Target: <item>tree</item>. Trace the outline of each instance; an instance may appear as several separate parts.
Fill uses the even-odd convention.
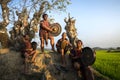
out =
[[[75,27],[75,20],[76,22],[75,18],[73,21],[73,17],[71,18],[69,13],[68,17],[68,21],[66,17],[64,20],[64,21],[66,24],[65,29],[67,33],[67,35],[69,39],[70,42],[75,49],[76,46],[76,41],[78,40],[77,35],[77,29]]]
[[[120,47],[115,48],[118,50],[120,50]]]
[[[4,31],[5,31],[7,26],[10,22],[11,25],[12,23],[14,27],[13,28],[10,32],[10,41],[13,41],[14,44],[14,41],[19,34],[20,36],[20,33],[21,31],[23,35],[25,31],[26,33],[24,34],[28,34],[32,35],[31,38],[31,40],[34,36],[34,34],[37,30],[37,27],[39,23],[39,22],[41,19],[42,14],[48,12],[50,12],[54,10],[55,11],[65,11],[67,6],[68,5],[70,4],[70,0],[0,0],[0,4],[2,9],[2,15],[1,15],[3,19],[2,23],[1,21],[0,24],[0,32],[3,29],[5,29]],[[22,29],[24,30],[20,31],[22,27]],[[7,37],[9,36],[4,35]],[[2,43],[1,40],[0,42]],[[6,44],[7,46],[7,41]],[[0,36],[1,38],[1,34]],[[4,27],[1,27],[2,26]],[[27,26],[29,27],[26,27]]]
[[[0,22],[0,40],[2,47],[3,48],[7,48],[8,46],[8,36],[7,32],[6,27],[9,23],[9,9],[7,5],[10,1],[11,0],[7,0],[3,1],[5,0],[0,0],[0,4],[2,9],[2,15],[3,21]]]

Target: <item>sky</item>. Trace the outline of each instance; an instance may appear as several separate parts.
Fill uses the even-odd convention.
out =
[[[109,48],[110,47],[120,47],[120,0],[71,0],[71,4],[67,6],[66,12],[56,12],[48,13],[48,15],[52,15],[48,17],[51,17],[55,19],[54,23],[55,22],[58,22],[61,26],[62,27],[62,31],[61,34],[58,36],[54,38],[56,43],[59,38],[61,38],[61,36],[62,32],[65,32],[65,30],[64,28],[66,24],[65,25],[64,18],[67,17],[68,17],[68,13],[70,13],[70,16],[77,20],[76,21],[75,26],[77,29],[78,36],[77,37],[83,41],[84,46],[95,47]],[[40,42],[38,34],[36,34],[37,37],[33,39],[33,41],[37,41],[39,45],[40,43]],[[48,45],[47,48],[50,48],[50,45]]]
[[[76,21],[75,25],[77,29],[78,37],[80,39],[83,41],[84,46],[95,47],[109,48],[110,47],[120,47],[120,0],[71,0],[71,2],[72,4],[68,6],[66,12],[60,13],[53,13],[53,16],[51,17],[54,17],[56,22],[59,22],[61,24],[63,31],[62,29],[63,33],[65,31],[64,28],[66,24],[65,25],[64,18],[67,17],[69,12],[71,17],[73,17],[77,20]],[[55,41],[57,41],[61,36],[61,35],[57,37],[55,37]]]

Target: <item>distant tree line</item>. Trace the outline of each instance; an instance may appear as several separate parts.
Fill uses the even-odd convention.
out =
[[[112,48],[114,47],[107,48],[95,47],[92,49],[97,50],[107,50],[107,52],[120,52],[120,47]]]

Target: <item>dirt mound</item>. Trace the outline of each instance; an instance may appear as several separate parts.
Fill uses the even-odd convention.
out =
[[[72,69],[71,68],[71,64],[69,58],[67,58],[67,69],[69,70],[65,71],[62,71],[57,69],[55,65],[56,64],[60,65],[60,54],[48,51],[44,54],[42,54],[38,51],[39,54],[37,56],[34,64],[29,63],[30,69],[29,67],[30,74],[23,74],[24,67],[23,58],[21,58],[21,54],[18,52],[13,51],[9,51],[9,53],[4,54],[0,54],[0,80],[76,80],[76,74],[74,70]],[[110,80],[108,79],[103,79],[103,77],[99,76],[100,77],[96,77],[98,76],[98,74],[95,76],[97,80]],[[67,55],[66,57],[68,57]],[[82,80],[81,78],[80,80]]]
[[[1,47],[0,51],[0,55],[1,54],[9,53],[9,49],[7,48],[2,49]]]
[[[74,80],[74,75],[72,79],[72,75],[75,73],[70,74],[72,73],[67,73],[67,74],[63,72],[59,71],[55,68],[54,64],[57,63],[57,64],[60,63],[60,54],[58,54],[51,52],[47,52],[44,54],[38,54],[37,58],[36,56],[35,64],[30,64],[30,66],[29,70],[31,74],[23,74],[24,67],[23,58],[21,58],[21,53],[13,51],[9,51],[9,53],[4,54],[0,54],[0,66],[1,64],[0,68],[1,72],[0,70],[0,80],[34,80],[32,79],[37,80],[64,80],[62,79],[67,80]],[[66,79],[64,79],[68,77],[71,76],[70,78]]]
[[[22,70],[20,69],[22,64],[22,60],[20,54],[21,53],[17,53],[13,51],[9,51],[9,53],[4,54],[0,54],[0,80],[15,80],[17,76],[18,77],[20,74],[18,73]]]

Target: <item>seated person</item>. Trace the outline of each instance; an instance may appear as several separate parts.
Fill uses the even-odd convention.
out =
[[[28,35],[25,35],[23,39],[24,43],[25,43],[24,56],[27,61],[29,57],[32,56],[31,62],[34,62],[37,52],[36,53],[37,43],[35,42],[30,43],[32,42],[30,42],[29,37]]]
[[[62,63],[64,67],[66,63],[65,59],[65,55],[68,50],[69,47],[71,47],[71,45],[69,41],[68,41],[66,37],[66,33],[65,32],[62,34],[62,38],[58,40],[57,45],[56,43],[57,52],[61,54],[62,62]]]
[[[82,75],[83,80],[94,80],[94,77],[92,72],[89,66],[84,66],[81,60],[82,48],[83,43],[81,42],[83,41],[79,40],[76,42],[76,48],[75,48],[70,51],[70,55],[72,62],[73,66],[77,72],[78,77],[81,77]]]
[[[73,66],[75,69],[76,71],[77,69],[77,75],[80,76],[81,76],[80,69],[82,64],[81,63],[81,59],[80,61],[82,49],[82,42],[83,41],[79,40],[76,42],[76,46],[78,46],[70,51],[70,55],[72,62]]]
[[[34,62],[35,60],[35,58],[37,54],[36,50],[37,46],[37,44],[38,43],[34,42],[31,43],[28,35],[25,35],[23,39],[25,45],[24,54],[23,55],[25,59],[25,61],[25,72],[27,68],[27,64],[26,63],[29,62]]]

